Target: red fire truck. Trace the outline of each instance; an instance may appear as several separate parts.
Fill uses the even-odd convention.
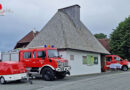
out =
[[[40,74],[44,80],[50,81],[51,80],[55,80],[56,78],[61,79],[62,79],[67,75],[65,74],[70,74],[69,69],[70,71],[70,66],[68,64],[68,60],[64,59],[60,57],[58,52],[57,49],[52,46],[53,47],[46,47],[46,45],[43,49],[43,47],[37,48],[23,49],[16,52],[16,51],[4,53],[2,53],[1,59],[2,57],[2,61],[8,60],[9,61],[18,61],[24,64],[26,68],[30,75],[36,74]]]
[[[116,55],[108,55],[104,56],[106,57],[106,66],[104,68],[107,70],[111,68],[116,69],[122,69],[123,71],[127,71],[128,69],[129,67],[130,69],[130,62],[127,60],[122,59],[120,56]]]
[[[7,82],[12,81],[24,79],[27,79],[27,75],[26,70],[23,64],[19,62],[9,61],[5,61],[7,62],[0,62],[0,83],[3,84]]]

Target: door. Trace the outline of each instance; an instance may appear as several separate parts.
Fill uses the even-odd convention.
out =
[[[114,56],[114,60],[117,61],[115,62],[121,64],[123,60],[119,57],[118,56]]]
[[[34,67],[42,67],[46,59],[46,56],[45,51],[34,51],[33,54],[33,61]]]
[[[106,64],[106,62],[105,55],[101,55],[101,71],[104,72],[105,72],[105,68],[104,68]]]
[[[33,65],[32,60],[32,56],[31,51],[26,51],[28,52],[24,52],[23,55],[23,59],[24,63],[26,66],[27,67],[32,67],[32,63]]]
[[[109,67],[109,66],[112,62],[112,57],[106,57],[106,66]]]

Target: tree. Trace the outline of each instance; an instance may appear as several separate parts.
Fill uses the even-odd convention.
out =
[[[119,24],[116,28],[112,33],[110,36],[110,41],[111,53],[114,54],[118,55],[124,58],[125,59],[126,59],[130,60],[130,15],[129,17],[124,20],[124,21],[119,23]]]
[[[98,34],[94,34],[94,36],[98,39],[108,38],[106,37],[108,36],[102,33],[100,33]]]

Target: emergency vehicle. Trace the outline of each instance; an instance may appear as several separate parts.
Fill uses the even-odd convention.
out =
[[[120,56],[116,55],[108,55],[104,56],[106,57],[106,64],[104,68],[106,69],[104,70],[107,70],[111,68],[117,69],[121,69],[121,70],[125,71],[129,70],[127,69],[130,68],[130,62],[127,60],[122,59]]]
[[[26,68],[30,75],[36,74],[40,74],[42,77],[42,79],[47,80],[47,81],[54,80],[58,78],[59,79],[63,79],[67,74],[71,74],[70,73],[69,71],[71,67],[68,64],[68,60],[64,59],[60,57],[58,52],[56,47],[55,49],[54,46],[46,46],[46,45],[43,47],[33,48],[18,50],[20,51],[15,51],[3,53],[2,54],[1,59],[2,57],[2,61],[18,61],[24,64]]]
[[[18,80],[27,79],[27,75],[26,70],[23,64],[19,62],[9,61],[5,61],[7,62],[0,62],[0,82],[1,84],[5,84],[6,82]]]

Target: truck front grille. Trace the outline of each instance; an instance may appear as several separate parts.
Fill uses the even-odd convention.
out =
[[[63,62],[63,66],[65,67],[68,66],[68,62]]]

